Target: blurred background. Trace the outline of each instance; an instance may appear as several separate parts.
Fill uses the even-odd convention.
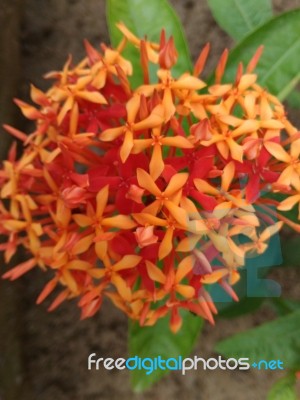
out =
[[[182,400],[198,399],[227,400],[237,399],[250,400],[265,399],[267,391],[280,374],[274,371],[191,371],[184,377],[177,371],[165,378],[152,389],[143,394],[133,394],[130,388],[129,375],[126,371],[111,371],[101,370],[94,372],[87,370],[87,356],[94,351],[100,357],[127,357],[127,322],[125,317],[107,302],[93,319],[80,322],[76,302],[65,303],[51,315],[46,312],[47,302],[36,307],[35,300],[47,280],[46,274],[37,270],[30,273],[17,282],[11,283],[0,281],[0,400],[88,400],[111,399],[135,400],[150,399],[160,400],[178,397]],[[51,70],[60,70],[70,52],[75,63],[84,56],[82,40],[86,38],[96,47],[102,42],[110,43],[105,18],[105,0],[0,0],[0,124],[9,123],[24,131],[30,131],[30,126],[21,118],[17,108],[12,101],[13,96],[29,102],[29,86],[30,82],[45,91],[51,82],[43,80],[42,75]],[[171,0],[183,23],[194,61],[205,43],[210,41],[212,50],[206,71],[211,70],[225,47],[232,47],[232,41],[215,23],[205,0]],[[246,317],[217,321],[216,327],[206,326],[195,351],[198,356],[208,357],[214,356],[213,347],[217,340],[260,324],[275,317],[269,307],[263,307],[258,311]],[[272,278],[281,284],[283,292],[297,298],[300,288],[299,278],[293,268],[272,272]],[[274,0],[275,13],[300,7],[300,0]],[[4,158],[10,144],[10,138],[1,128],[0,157]],[[299,111],[288,109],[289,116],[296,125],[300,126]]]

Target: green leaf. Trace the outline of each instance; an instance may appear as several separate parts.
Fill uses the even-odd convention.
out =
[[[287,96],[286,100],[291,108],[299,109],[300,107],[300,93],[299,89],[295,89]]]
[[[299,236],[297,235],[296,237],[286,240],[282,243],[282,247],[283,265],[285,266],[296,267],[300,267],[300,251],[299,240]]]
[[[153,0],[149,1],[141,0],[107,0],[107,20],[112,44],[116,46],[119,42],[122,36],[115,24],[121,21],[136,35],[140,38],[144,38],[146,34],[148,40],[158,42],[160,37],[161,30],[165,29],[167,36],[173,35],[176,47],[179,55],[177,63],[172,70],[175,77],[177,77],[183,73],[192,70],[192,66],[189,51],[183,30],[179,19],[174,10],[167,0]],[[130,59],[133,65],[134,71],[131,81],[134,87],[143,83],[139,52],[132,45],[128,45],[124,52],[124,56]],[[155,70],[153,68],[151,78],[155,78]]]
[[[257,328],[251,329],[245,332],[235,335],[220,342],[216,346],[216,351],[228,357],[233,357],[237,358],[244,357],[249,357],[251,362],[256,362],[262,359],[267,360],[282,360],[284,369],[299,366],[300,360],[300,309],[276,320],[271,322],[266,323]]]
[[[192,314],[186,310],[182,310],[181,315],[183,318],[183,323],[181,328],[178,333],[174,334],[170,331],[169,324],[169,318],[165,317],[157,321],[156,325],[149,327],[140,327],[138,323],[131,323],[129,330],[129,349],[130,357],[137,356],[141,358],[149,357],[154,358],[160,356],[164,359],[181,357],[187,357],[193,349],[203,324],[203,320],[199,317]],[[166,370],[157,369],[147,376],[145,370],[140,370],[136,369],[132,371],[132,386],[135,391],[143,391],[149,387],[170,371]]]
[[[290,313],[295,311],[300,310],[300,301],[291,300],[282,298],[273,298],[272,300],[272,304],[274,307],[277,313],[281,316],[286,315]]]
[[[256,28],[272,17],[272,4],[270,0],[253,0],[249,1],[241,0],[208,0],[208,3],[214,17],[220,26],[225,31],[236,40],[239,41]]]
[[[296,382],[295,374],[292,373],[276,382],[273,386],[268,394],[267,399],[268,400],[297,400],[297,395],[295,389],[295,380]]]
[[[232,82],[236,74],[236,69],[240,61],[246,66],[260,45],[264,45],[264,51],[256,69],[258,76],[258,81],[262,86],[267,88],[271,93],[277,96],[282,100],[286,97],[296,84],[299,78],[300,64],[300,59],[299,55],[300,49],[300,9],[296,9],[274,18],[256,30],[239,43],[231,53],[228,62],[224,77],[223,82]]]

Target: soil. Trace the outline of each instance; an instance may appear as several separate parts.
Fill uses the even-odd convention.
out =
[[[0,313],[0,369],[9,369],[11,375],[0,373],[0,400],[98,400],[105,399],[142,400],[179,398],[183,400],[264,400],[270,387],[282,374],[272,371],[231,371],[190,372],[185,376],[175,372],[166,377],[151,389],[142,394],[134,394],[130,388],[129,375],[126,371],[111,371],[101,370],[93,372],[87,370],[87,357],[92,351],[104,357],[128,357],[127,341],[127,322],[125,317],[107,301],[101,311],[92,319],[79,322],[79,312],[75,302],[64,303],[55,313],[46,313],[47,303],[36,307],[35,300],[47,280],[47,275],[35,270],[16,284],[1,284],[1,307],[7,311]],[[30,81],[43,90],[50,84],[42,79],[42,75],[50,70],[60,69],[69,53],[74,54],[74,60],[78,61],[84,55],[82,42],[85,37],[94,45],[109,41],[105,19],[105,0],[25,0],[20,7],[22,17],[19,42],[21,66],[20,71],[12,72],[12,66],[7,64],[7,71],[11,72],[11,81],[21,83],[10,88],[10,95],[27,99]],[[185,28],[193,59],[197,56],[204,44],[209,41],[212,45],[212,53],[207,69],[213,66],[225,47],[231,47],[234,43],[216,24],[208,8],[206,0],[171,0],[180,16]],[[231,319],[219,319],[215,327],[206,325],[193,354],[207,358],[214,355],[214,346],[217,341],[230,335],[258,325],[274,317],[272,309],[265,304],[259,311],[241,318]],[[278,280],[289,297],[299,298],[299,274],[293,268],[273,272],[272,278]],[[300,0],[275,0],[274,5],[275,12],[300,7]],[[5,100],[4,104],[9,110],[2,118],[7,122],[14,110]],[[11,368],[4,365],[8,353],[16,363]],[[7,79],[1,71],[0,81],[4,86]],[[17,61],[18,50],[13,55]],[[18,393],[14,386],[21,388]],[[18,36],[18,28],[13,34]]]

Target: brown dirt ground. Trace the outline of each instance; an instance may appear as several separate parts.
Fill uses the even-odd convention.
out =
[[[268,389],[281,374],[255,371],[239,372],[231,372],[215,371],[202,373],[195,371],[183,376],[176,372],[166,377],[153,388],[143,394],[135,394],[130,390],[128,372],[88,371],[86,363],[89,353],[94,352],[102,356],[128,357],[126,344],[127,326],[126,318],[108,303],[104,304],[101,312],[91,320],[79,322],[79,313],[74,302],[65,304],[53,314],[47,314],[46,309],[47,304],[37,307],[34,302],[48,277],[38,271],[34,271],[14,286],[16,292],[12,297],[8,292],[12,290],[5,288],[7,295],[0,307],[8,307],[13,298],[14,305],[5,321],[7,328],[6,342],[0,343],[0,352],[9,344],[8,336],[17,334],[17,353],[21,355],[23,372],[16,371],[16,384],[25,383],[25,389],[21,396],[3,394],[5,382],[0,383],[0,400],[19,400],[19,398],[30,400],[92,400],[109,399],[140,400],[181,398],[183,400],[205,399],[214,400],[265,400]],[[41,75],[52,69],[59,69],[65,61],[67,52],[74,54],[75,60],[79,60],[83,54],[82,40],[86,38],[96,45],[101,41],[108,42],[108,35],[105,21],[104,0],[50,0],[46,1],[34,0],[26,0],[23,4],[23,14],[20,39],[22,82],[16,94],[23,98],[28,98],[29,81],[43,89],[47,88],[47,83],[41,79]],[[213,66],[224,48],[232,45],[232,41],[215,23],[204,0],[171,0],[183,22],[194,60],[204,44],[209,41],[213,44],[212,56],[208,65]],[[273,317],[272,311],[266,306],[254,314],[232,320],[218,320],[216,327],[206,326],[193,354],[209,357],[214,354],[213,349],[215,342],[231,334],[256,326]],[[282,285],[284,292],[299,299],[299,273],[292,269],[272,273]],[[299,0],[275,0],[275,12],[300,6]],[[8,78],[0,76],[1,81]],[[17,330],[10,333],[9,329]]]

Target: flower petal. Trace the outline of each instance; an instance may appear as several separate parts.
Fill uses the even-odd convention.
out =
[[[161,195],[161,193],[158,187],[152,178],[147,172],[140,168],[137,168],[137,178],[139,185],[143,188],[147,190],[154,195],[157,196]]]
[[[193,255],[188,255],[190,256],[185,257],[178,265],[176,272],[175,278],[175,282],[178,283],[182,281],[192,270],[194,265],[195,259]]]
[[[159,253],[158,251],[159,260],[161,260],[167,256],[168,255],[169,255],[173,248],[173,232],[174,232],[172,228],[168,228],[170,229],[167,229],[163,239],[159,247]]]
[[[104,226],[112,227],[122,229],[130,229],[135,227],[137,225],[136,224],[129,216],[123,215],[117,215],[112,217],[106,218],[103,219],[101,224]]]
[[[148,274],[150,278],[156,282],[158,282],[164,284],[166,281],[166,277],[160,268],[159,268],[154,264],[151,262],[147,260],[145,261]]]
[[[149,166],[150,174],[154,181],[158,179],[159,175],[160,176],[164,169],[164,163],[162,155],[162,150],[160,144],[156,143],[153,148],[153,150],[151,160]]]
[[[139,263],[141,261],[142,257],[137,255],[125,255],[123,258],[112,266],[112,269],[117,272],[122,270],[129,269],[136,267]]]
[[[186,173],[180,173],[173,175],[165,191],[163,192],[166,197],[169,197],[175,194],[184,186],[188,179],[188,176],[190,176]]]

